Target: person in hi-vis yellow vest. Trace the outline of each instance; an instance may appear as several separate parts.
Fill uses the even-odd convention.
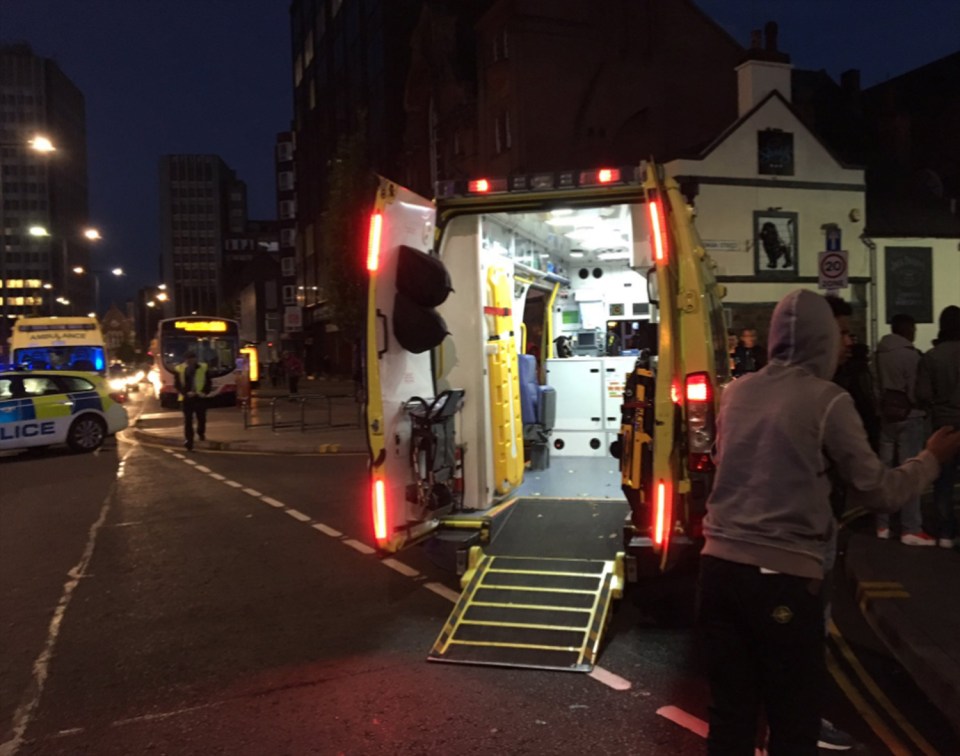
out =
[[[207,364],[198,361],[196,353],[192,349],[185,354],[183,362],[175,367],[175,382],[184,418],[185,447],[189,452],[194,446],[193,416],[196,415],[197,423],[196,433],[201,441],[205,440],[206,420],[206,398],[212,389]]]

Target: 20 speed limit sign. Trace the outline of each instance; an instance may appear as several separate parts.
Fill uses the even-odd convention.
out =
[[[848,252],[844,251],[822,251],[818,253],[819,287],[823,289],[833,289],[846,288],[848,284]]]

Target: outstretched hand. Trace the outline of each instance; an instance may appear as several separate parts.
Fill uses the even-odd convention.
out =
[[[951,460],[960,453],[960,430],[947,426],[939,429],[930,436],[925,445],[925,449],[931,453],[937,458],[938,462],[942,465]]]

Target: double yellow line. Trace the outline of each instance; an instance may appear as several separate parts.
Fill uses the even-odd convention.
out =
[[[828,622],[828,633],[840,656],[844,659],[865,689],[920,752],[926,756],[937,756],[937,752],[896,707],[861,663],[831,618]],[[836,655],[828,645],[827,650],[827,669],[838,685],[864,720],[895,756],[908,756],[914,752],[886,723],[841,666]],[[858,597],[861,603],[873,598],[902,598],[910,596],[904,591],[888,585],[870,588],[870,584],[861,584]]]

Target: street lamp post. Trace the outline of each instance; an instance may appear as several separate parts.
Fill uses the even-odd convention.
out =
[[[100,274],[108,272],[117,278],[126,275],[121,267],[114,267],[108,271],[102,270],[85,269],[81,266],[77,266],[73,268],[73,272],[78,275],[88,274],[92,276],[94,284],[94,310],[99,316],[100,288]]]
[[[0,351],[6,355],[9,326],[9,304],[10,296],[8,283],[6,222],[4,207],[2,164],[0,164],[0,294],[2,294],[2,319],[0,319]],[[2,158],[2,148],[12,147],[17,148],[25,148],[40,154],[48,154],[53,152],[57,149],[48,137],[38,134],[25,142],[0,142],[0,158]]]

